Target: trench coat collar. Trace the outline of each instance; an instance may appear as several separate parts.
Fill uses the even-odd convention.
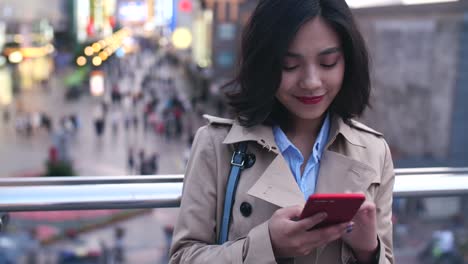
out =
[[[231,144],[238,143],[244,141],[253,141],[257,143],[265,149],[279,155],[279,149],[275,141],[274,135],[271,127],[266,125],[259,125],[251,127],[242,127],[239,123],[235,121],[232,126],[229,132],[223,142],[223,144]]]
[[[247,128],[240,125],[237,121],[233,121],[232,126],[229,132],[223,142],[225,144],[232,144],[244,141],[252,141],[256,142],[264,148],[277,154],[279,154],[279,149],[275,141],[274,135],[271,127],[266,125],[259,125]],[[358,146],[365,147],[358,133],[350,125],[345,123],[342,118],[333,114],[331,116],[331,124],[329,138],[326,149],[333,144],[339,134],[341,134],[350,144]],[[351,120],[351,125],[358,126],[358,122]],[[373,133],[379,133],[374,131],[373,131]],[[362,130],[363,128],[358,128]]]
[[[336,115],[332,115],[331,126],[330,130],[329,141],[327,145],[326,144],[326,149],[333,144],[336,139],[338,135],[342,135],[350,144],[358,146],[365,147],[365,145],[361,141],[356,131],[351,128],[349,124],[345,123],[343,119],[340,117]],[[354,120],[350,122],[353,124]]]
[[[343,135],[347,142],[355,146],[364,147],[364,144],[355,131],[339,118],[334,117],[332,120],[329,141],[322,157],[316,188],[316,193],[342,193],[348,191],[355,192],[360,190],[371,180],[375,178],[376,172],[369,166],[359,161],[334,151],[328,150],[339,134]],[[287,163],[282,155],[275,155],[272,161],[259,178],[248,191],[248,194],[281,207],[285,207],[305,204],[305,199]],[[250,128],[245,128],[237,124],[233,124],[233,126],[225,139],[223,143],[230,144],[248,140],[257,142],[265,148],[269,147],[269,151],[279,154],[274,138],[271,127],[265,126],[258,126]]]

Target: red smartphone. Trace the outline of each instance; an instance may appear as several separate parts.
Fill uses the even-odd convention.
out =
[[[335,193],[333,194],[314,194],[309,197],[299,219],[303,219],[314,215],[321,212],[327,213],[327,218],[312,229],[314,229],[351,221],[365,200],[365,194],[349,193]]]

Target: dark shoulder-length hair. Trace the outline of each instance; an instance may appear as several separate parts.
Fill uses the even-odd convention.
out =
[[[281,83],[283,59],[294,37],[302,25],[314,18],[319,16],[334,29],[340,38],[345,60],[345,71],[342,87],[329,108],[331,112],[340,116],[346,121],[355,116],[360,116],[369,104],[370,88],[369,65],[369,58],[363,38],[358,30],[350,9],[344,0],[260,0],[243,32],[238,72],[236,77],[225,85],[228,103],[241,125],[248,127],[264,123],[279,123],[287,120],[288,112],[276,99],[275,94]]]

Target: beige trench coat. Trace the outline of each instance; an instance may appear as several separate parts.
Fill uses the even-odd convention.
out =
[[[210,124],[199,129],[195,137],[191,157],[186,170],[180,213],[174,232],[170,263],[247,263],[252,264],[281,263],[334,264],[357,263],[349,247],[341,240],[337,240],[317,249],[307,256],[290,259],[275,259],[273,252],[268,229],[268,220],[278,208],[305,204],[305,200],[288,165],[278,150],[271,127],[259,126],[244,128],[232,120],[206,116]],[[322,157],[316,189],[316,193],[364,192],[367,200],[374,202],[377,208],[377,223],[380,246],[380,264],[394,263],[393,257],[391,211],[394,176],[393,165],[389,148],[381,134],[355,121],[349,126],[340,117],[332,116],[329,140]],[[241,174],[236,194],[229,231],[229,241],[220,246],[216,244],[221,219],[227,179],[230,169],[230,162],[234,148],[233,143],[250,140],[247,152],[255,154],[257,162],[250,168],[244,169]],[[251,214],[247,216],[240,210],[242,202],[251,205]]]

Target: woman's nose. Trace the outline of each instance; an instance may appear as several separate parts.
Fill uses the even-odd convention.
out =
[[[314,67],[308,67],[306,71],[305,71],[301,81],[301,88],[306,89],[317,89],[321,87],[322,86],[322,82],[318,70]]]

